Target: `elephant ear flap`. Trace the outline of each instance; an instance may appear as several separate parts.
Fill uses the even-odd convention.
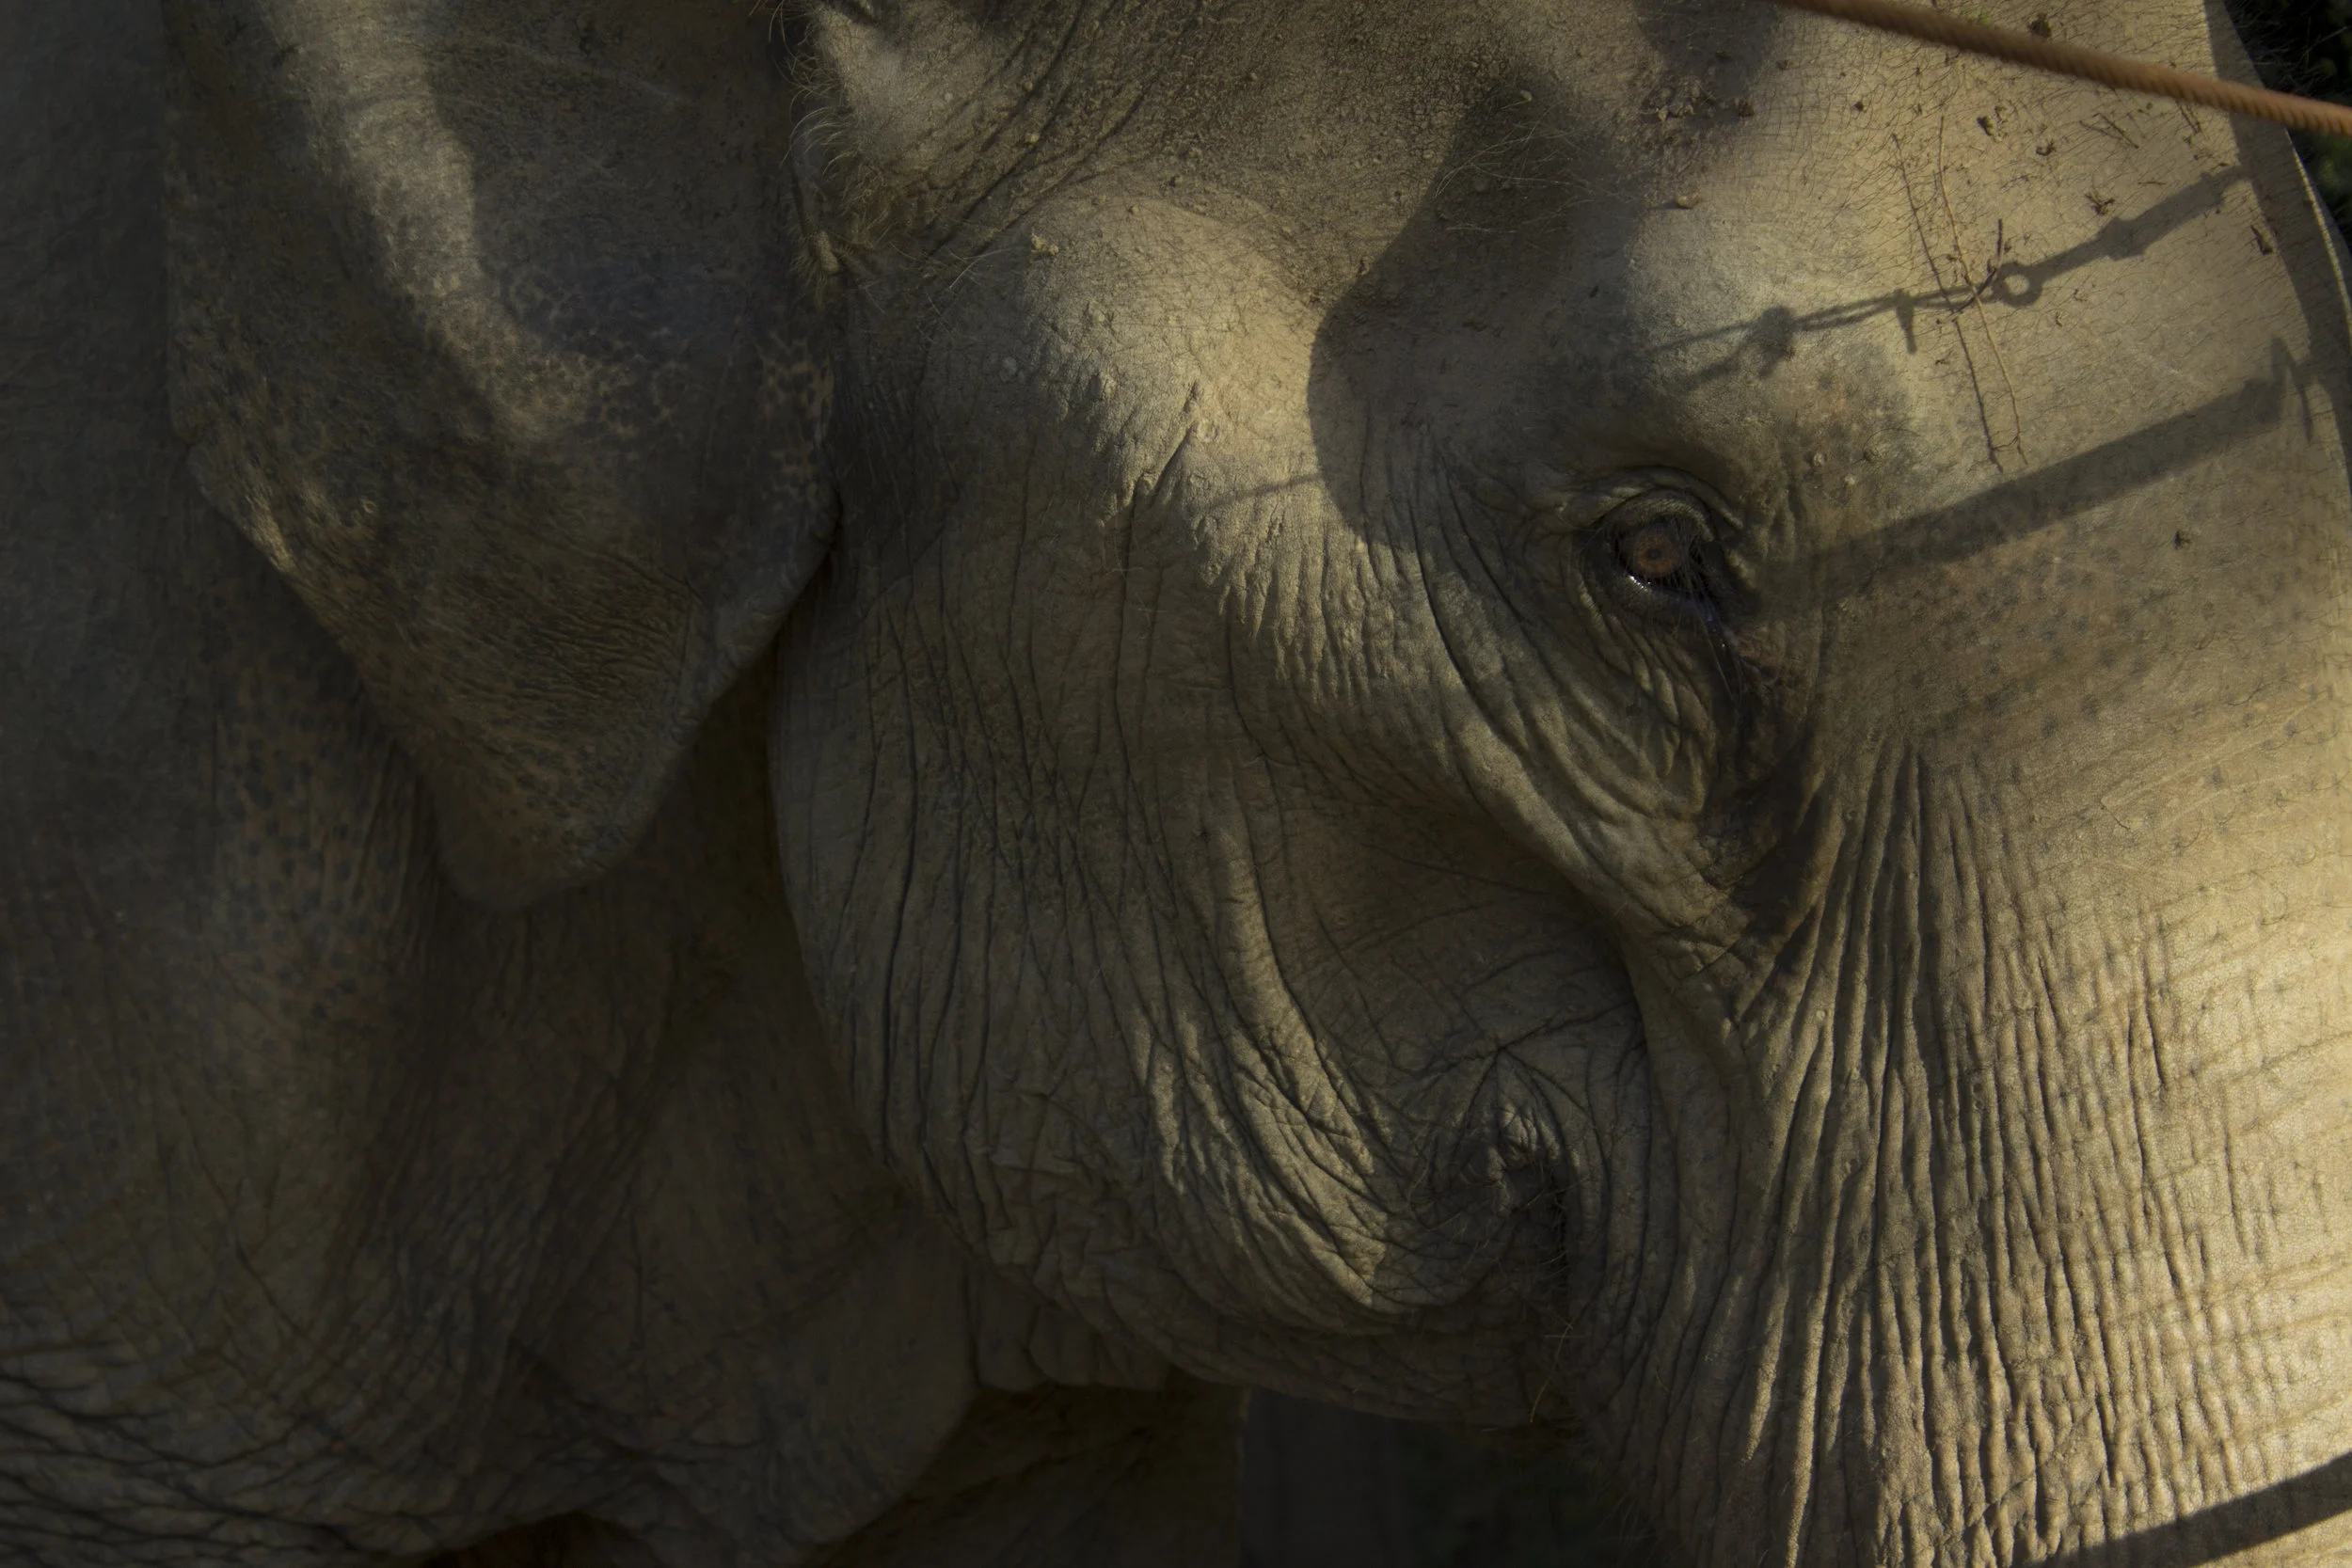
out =
[[[685,8],[644,0],[167,0],[173,413],[200,490],[263,552],[354,661],[372,700],[431,785],[448,871],[469,895],[516,904],[593,877],[627,853],[713,703],[767,647],[826,546],[834,510],[819,456],[831,384],[815,350],[788,184],[790,110],[752,7]]]

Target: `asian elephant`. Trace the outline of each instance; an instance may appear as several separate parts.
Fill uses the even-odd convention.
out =
[[[1728,0],[14,0],[0,24],[0,1559],[57,1565],[1162,1568],[1232,1560],[1239,1394],[1259,1386],[1395,1417],[1526,1430],[1608,1467],[1677,1562],[1708,1568],[2322,1564],[2352,1553],[2352,1093],[2347,313],[2340,248],[2282,135]],[[1994,20],[2139,56],[2245,75],[2226,16],[2192,0],[1981,0]]]

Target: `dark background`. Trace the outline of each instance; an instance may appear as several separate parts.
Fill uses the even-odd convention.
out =
[[[2230,0],[2230,6],[2257,64],[2272,87],[2352,105],[2352,0]],[[2352,232],[2352,138],[2300,136],[2296,138],[2323,195],[2335,210],[2340,226]]]
[[[1248,1568],[1635,1568],[1653,1561],[1633,1513],[1608,1487],[1559,1454],[1533,1453],[1470,1433],[1380,1420],[1260,1394],[1251,1408],[1245,1507]],[[2258,67],[2274,87],[2352,104],[2352,0],[2227,0]],[[2298,144],[2341,227],[2352,234],[2352,138],[2299,137]]]

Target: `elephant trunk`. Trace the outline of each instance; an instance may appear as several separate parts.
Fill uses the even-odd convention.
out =
[[[1897,745],[1851,785],[1813,793],[1759,881],[1798,891],[1748,911],[1749,929],[1725,951],[1653,951],[1634,966],[1659,1087],[1657,1133],[1678,1196],[1676,1246],[1641,1263],[1646,1330],[1609,1376],[1604,1408],[1667,1520],[1690,1520],[1695,1558],[1712,1563],[1976,1564],[2331,1561],[2346,1536],[2314,1524],[2352,1505],[2352,1481],[2327,1467],[2352,1448],[2352,1254],[2346,1254],[2349,937],[2334,785],[2344,766],[2330,705],[2253,698],[2215,705],[2174,692],[2139,703],[2113,734],[2165,736],[2054,757],[2040,789],[1989,776],[1968,746]]]

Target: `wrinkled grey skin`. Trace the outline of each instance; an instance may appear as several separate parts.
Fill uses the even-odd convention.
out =
[[[770,19],[690,0],[40,0],[1,13],[0,299],[0,1541],[15,1561],[135,1564],[1186,1564],[1231,1560],[1238,1383],[1418,1418],[1575,1432],[1691,1564],[2325,1563],[2352,1549],[2352,890],[2344,844],[2346,319],[2336,252],[2280,136],[1720,0],[840,0]],[[2242,74],[2225,22],[2179,0],[2059,0],[2058,37]],[[1660,588],[1622,564],[1631,502],[1680,508],[1696,566]]]

